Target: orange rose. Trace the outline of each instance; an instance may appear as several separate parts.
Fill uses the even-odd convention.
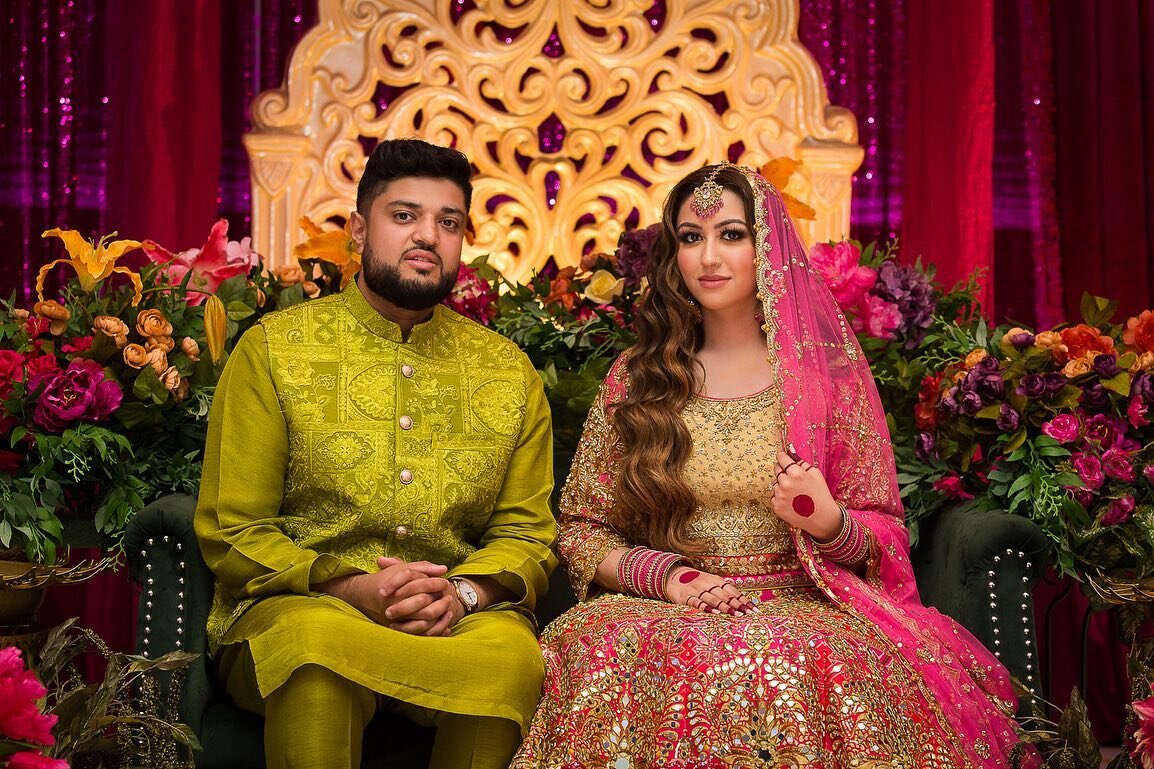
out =
[[[181,343],[181,351],[191,362],[199,362],[200,349],[196,340],[190,337],[185,337]]]
[[[67,323],[71,316],[70,311],[58,302],[54,300],[44,300],[36,303],[32,309],[35,314],[51,321],[49,332],[56,336],[62,335],[67,327]]]
[[[1093,365],[1092,358],[1083,357],[1069,360],[1062,369],[1062,373],[1069,378],[1073,378],[1088,373],[1093,370]]]
[[[1147,371],[1154,368],[1154,352],[1144,352],[1138,356],[1133,365],[1130,366],[1129,371],[1131,374],[1141,371]]]
[[[173,328],[160,310],[154,309],[140,311],[137,317],[136,329],[141,337],[161,337],[171,335]]]
[[[127,343],[127,336],[130,330],[128,326],[120,318],[113,316],[98,316],[94,319],[92,329],[94,333],[99,333],[113,339],[118,349],[124,349]]]
[[[161,382],[167,390],[171,393],[175,392],[181,383],[182,378],[175,366],[170,366],[161,373],[158,374]]]
[[[128,344],[123,350],[122,356],[125,363],[132,368],[139,369],[148,363],[149,359],[149,351],[139,344]]]
[[[1129,319],[1123,332],[1123,340],[1126,344],[1135,348],[1140,352],[1154,352],[1154,311],[1145,310],[1138,316]]]
[[[966,356],[964,365],[967,370],[976,366],[988,356],[988,351],[984,349],[975,349]]]
[[[1058,332],[1052,331],[1045,331],[1036,335],[1035,342],[1035,346],[1052,351],[1056,347],[1062,347],[1062,337]]]
[[[1067,348],[1065,352],[1052,353],[1059,364],[1063,364],[1070,360],[1082,358],[1090,355],[1091,362],[1095,355],[1115,353],[1113,339],[1100,333],[1099,329],[1083,324],[1064,329],[1060,332],[1063,345]]]
[[[169,367],[166,351],[160,348],[154,348],[147,351],[147,362],[156,372],[158,376],[163,374]]]
[[[302,269],[297,265],[291,265],[283,267],[277,268],[274,273],[277,280],[282,287],[288,287],[304,281],[306,277]]]

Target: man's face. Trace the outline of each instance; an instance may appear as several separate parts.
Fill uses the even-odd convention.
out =
[[[457,278],[466,223],[465,198],[460,187],[450,180],[424,177],[404,177],[393,180],[372,202],[366,219],[357,211],[352,214],[351,235],[361,250],[363,278],[368,289],[400,308],[417,311],[435,306],[451,292]]]

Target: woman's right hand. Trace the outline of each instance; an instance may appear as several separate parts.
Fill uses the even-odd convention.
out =
[[[666,596],[670,602],[684,605],[710,613],[724,613],[736,616],[742,616],[757,609],[751,600],[737,589],[733,582],[722,577],[687,566],[678,566],[670,571],[665,587]]]

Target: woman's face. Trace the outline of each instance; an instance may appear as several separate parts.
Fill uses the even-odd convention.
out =
[[[737,307],[747,308],[753,313],[756,291],[754,236],[746,222],[743,202],[735,192],[725,188],[722,195],[722,207],[708,219],[702,219],[692,211],[690,198],[680,207],[676,221],[678,248],[677,256],[679,269],[686,286],[703,310],[722,311]]]

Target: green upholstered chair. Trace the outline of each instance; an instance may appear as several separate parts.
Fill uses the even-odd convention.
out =
[[[1018,516],[961,507],[949,509],[923,525],[921,545],[914,554],[914,566],[923,600],[958,620],[993,650],[1019,680],[1036,688],[1038,668],[1034,629],[1032,589],[1043,573],[1047,545],[1044,535],[1033,522]],[[130,572],[141,588],[136,652],[152,657],[176,649],[203,654],[206,647],[205,623],[212,599],[213,576],[202,560],[191,525],[195,501],[189,496],[170,496],[150,504],[131,521],[126,540]],[[199,767],[263,767],[262,721],[234,707],[212,675],[211,663],[202,658],[190,667],[183,688],[180,716],[198,735],[205,749],[197,758]],[[396,717],[381,715],[367,729],[364,766],[425,767],[433,732]],[[575,602],[561,569],[553,574],[550,593],[539,603],[537,615],[542,628]],[[567,470],[563,462],[558,464],[558,474]]]

